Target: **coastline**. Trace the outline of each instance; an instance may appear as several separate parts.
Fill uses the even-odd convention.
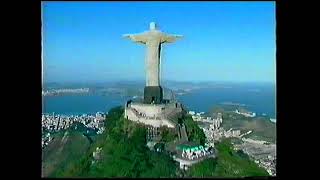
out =
[[[229,91],[230,90],[205,89],[190,92],[185,94],[176,96],[175,99],[184,104],[189,109],[201,112],[209,112],[213,106],[226,105],[230,105],[243,107],[257,114],[257,116],[262,116],[272,120],[276,118],[275,107],[273,100],[273,93],[269,91],[266,95],[254,94],[248,93],[242,89]],[[79,94],[51,96],[42,96],[42,112],[51,114],[54,112],[60,114],[72,115],[93,114],[98,111],[105,112],[111,108],[117,106],[123,106],[123,103],[130,99],[134,99],[140,96],[135,94],[126,97],[115,94],[106,95],[87,93],[89,94]]]

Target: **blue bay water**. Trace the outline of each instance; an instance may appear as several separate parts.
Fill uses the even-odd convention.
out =
[[[275,90],[274,87],[268,86],[251,87],[245,86],[244,87],[230,88],[209,88],[194,90],[184,95],[178,95],[176,98],[191,110],[199,112],[203,111],[206,112],[210,110],[214,106],[226,102],[245,104],[245,108],[260,115],[264,113],[271,118],[276,118]],[[92,95],[82,96],[71,95],[69,96],[59,96],[43,97],[43,112],[48,113],[64,114],[68,115],[73,114],[93,114],[99,111],[105,112],[116,106],[123,106],[128,98],[117,96],[110,96]]]
[[[52,113],[68,115],[92,114],[94,114],[99,111],[102,112],[106,112],[110,109],[116,106],[123,105],[125,104],[126,100],[125,98],[112,96],[90,95],[69,95],[65,96],[48,96],[43,98],[43,112],[46,113]]]
[[[205,89],[197,90],[189,94],[185,95],[178,96],[179,100],[190,109],[199,112],[203,111],[206,112],[210,111],[214,105],[218,105],[222,103],[229,102],[242,104],[246,105],[243,107],[258,114],[259,115],[265,114],[271,118],[276,118],[276,105],[275,94],[274,90],[270,89],[265,89],[258,92],[248,90],[244,89],[237,89],[236,91],[232,88],[228,89]]]

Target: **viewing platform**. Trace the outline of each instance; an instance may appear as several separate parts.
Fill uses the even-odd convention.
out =
[[[209,158],[215,158],[216,156],[216,150],[212,147],[211,146],[207,146],[203,147],[202,145],[194,146],[190,146],[186,144],[182,144],[177,146],[177,154],[174,156],[173,157],[174,160],[180,163],[180,168],[182,169],[186,169],[192,165]]]
[[[129,120],[141,123],[155,127],[167,126],[169,128],[175,128],[177,124],[173,119],[175,119],[180,116],[183,110],[182,106],[180,103],[176,102],[171,102],[160,104],[147,104],[140,102],[138,102],[128,101],[125,106],[125,117]]]

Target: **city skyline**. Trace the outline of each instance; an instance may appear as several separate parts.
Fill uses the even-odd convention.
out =
[[[155,21],[162,31],[175,34],[180,34],[185,36],[180,42],[163,46],[162,59],[162,80],[198,82],[202,81],[235,82],[270,82],[275,84],[276,45],[275,32],[275,2],[154,2],[71,2],[45,2],[43,6],[43,68],[44,82],[71,82],[114,81],[140,81],[145,79],[144,64],[145,47],[126,41],[121,35],[133,32],[139,33],[147,30],[150,22]]]

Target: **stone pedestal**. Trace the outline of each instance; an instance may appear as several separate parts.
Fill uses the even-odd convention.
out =
[[[162,103],[163,99],[163,90],[161,86],[146,86],[144,89],[144,103],[151,104],[151,103],[158,104]]]

